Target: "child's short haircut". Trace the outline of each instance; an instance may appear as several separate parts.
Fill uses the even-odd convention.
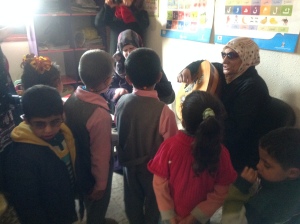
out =
[[[96,50],[89,50],[84,53],[81,57],[79,63],[78,72],[79,70],[79,75],[82,81],[87,87],[91,88],[95,88],[99,86],[99,84],[100,84],[106,81],[108,77],[112,76],[114,67],[112,57],[106,52],[102,50],[94,49]]]
[[[29,55],[26,55],[22,62],[21,67],[23,68],[23,72],[21,78],[22,85],[24,89],[25,90],[35,85],[41,84],[43,85],[47,85],[56,88],[60,84],[61,80],[61,78],[59,68],[57,64],[52,62],[51,61],[48,57],[36,56],[32,54],[27,54]],[[50,63],[49,70],[48,68],[41,71],[40,68],[44,66],[48,66],[46,63]],[[48,60],[47,62],[46,62],[41,59]],[[42,62],[38,65],[35,65],[39,62]],[[37,63],[33,65],[32,64],[33,62]]]
[[[132,51],[128,57],[125,61],[125,66],[126,74],[130,79],[133,84],[136,88],[140,88],[153,86],[158,80],[161,70],[161,64],[159,56],[152,50],[148,48],[139,48],[133,51]]]
[[[22,97],[22,106],[25,118],[29,120],[36,117],[40,118],[44,118],[49,117],[55,115],[62,115],[63,113],[63,102],[59,93],[56,88],[44,85],[36,85],[32,87],[28,89],[27,89]]]
[[[266,150],[268,154],[278,162],[284,170],[291,168],[300,168],[300,129],[291,127],[284,127],[271,131],[260,139],[260,145],[259,145],[262,150]]]

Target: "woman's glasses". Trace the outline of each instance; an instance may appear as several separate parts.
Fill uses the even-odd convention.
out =
[[[221,52],[221,55],[224,60],[225,58],[226,57],[231,60],[232,59],[234,59],[239,58],[239,57],[238,53],[234,52],[224,53],[226,52]]]

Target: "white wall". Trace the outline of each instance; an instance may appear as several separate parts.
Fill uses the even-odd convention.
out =
[[[18,42],[5,42],[1,43],[1,47],[3,52],[7,58],[9,62],[9,67],[11,76],[13,81],[20,79],[22,73],[22,69],[20,66],[23,56],[29,53],[29,49],[28,42],[26,41],[20,41]]]
[[[221,62],[221,58],[220,53],[224,45],[219,45],[213,44],[213,33],[210,43],[203,43],[191,41],[166,38],[161,38],[160,33],[162,26],[166,21],[165,18],[166,6],[167,2],[164,0],[160,0],[159,9],[159,17],[157,18],[152,17],[150,26],[147,32],[146,41],[146,46],[155,50],[161,57],[164,71],[172,83],[174,90],[178,90],[180,84],[176,83],[176,76],[184,67],[193,61],[202,59],[206,59],[212,62]],[[296,127],[300,127],[300,41],[298,41],[296,53],[284,53],[264,50],[260,50],[261,62],[256,68],[267,84],[269,89],[270,95],[282,99],[291,105],[296,113],[297,119]]]

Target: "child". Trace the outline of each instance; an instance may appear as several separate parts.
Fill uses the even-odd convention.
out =
[[[147,163],[155,154],[162,141],[176,134],[177,130],[177,126],[174,113],[170,108],[158,99],[157,93],[154,89],[156,83],[158,83],[161,77],[161,66],[160,59],[154,51],[146,48],[140,48],[133,51],[125,61],[126,77],[127,82],[133,85],[133,92],[122,96],[118,102],[115,115],[115,119],[119,136],[119,145],[118,154],[121,165],[123,165],[124,181],[124,191],[125,211],[130,223],[135,224],[148,224],[153,223],[157,224],[159,219],[159,213],[152,185],[153,176],[147,169]]]
[[[228,190],[230,184],[235,180],[237,175],[231,164],[230,156],[225,146],[221,144],[222,138],[222,122],[224,111],[223,107],[219,100],[207,92],[201,91],[194,91],[188,95],[183,103],[182,110],[182,123],[184,130],[179,131],[176,135],[162,143],[154,159],[149,162],[148,169],[154,174],[153,185],[158,205],[161,215],[163,223],[195,223],[206,223],[210,218],[222,205]]]
[[[63,89],[63,85],[61,80],[60,73],[56,64],[51,62],[50,58],[41,56],[36,56],[33,54],[27,54],[23,59],[21,66],[23,69],[23,73],[21,77],[22,86],[24,90],[25,90],[35,85],[40,84],[51,86],[55,88],[60,92],[58,93],[62,93]]]
[[[259,155],[260,159],[256,171],[251,168],[246,167],[236,181],[230,188],[228,197],[225,201],[223,209],[222,219],[222,223],[227,224],[235,223],[240,224],[244,223],[255,224],[263,223],[266,224],[277,223],[296,224],[300,223],[300,133],[300,129],[289,127],[276,129],[270,132],[260,139],[259,150]],[[260,184],[258,177],[260,178]]]
[[[111,192],[113,160],[112,159],[111,130],[112,121],[106,101],[100,94],[106,91],[111,82],[113,71],[113,59],[109,54],[101,50],[89,50],[82,55],[79,62],[79,75],[85,86],[79,86],[74,93],[64,104],[66,122],[72,131],[76,140],[77,147],[76,174],[80,191],[84,196],[84,201],[87,212],[87,223],[108,223],[113,220],[104,219],[107,210],[110,198]]]
[[[126,81],[125,76],[125,72],[124,61],[128,56],[134,49],[139,48],[143,46],[141,38],[137,33],[132,30],[128,29],[119,34],[118,38],[117,51],[113,56],[116,62],[116,71],[114,75],[112,83],[109,88],[105,95],[108,100],[116,104],[121,95],[132,92],[132,86]],[[155,86],[155,90],[157,91],[159,99],[167,104],[169,104],[173,102],[175,98],[175,94],[171,85],[162,69],[162,77],[159,82]]]
[[[38,85],[30,88],[25,92],[22,98],[22,105],[24,113],[24,121],[14,128],[11,135],[13,142],[5,161],[5,179],[9,198],[14,206],[20,219],[21,223],[51,223],[70,224],[77,220],[75,208],[74,195],[74,178],[73,169],[75,157],[75,151],[74,140],[71,132],[67,126],[63,123],[63,103],[57,90],[52,87],[42,85]]]

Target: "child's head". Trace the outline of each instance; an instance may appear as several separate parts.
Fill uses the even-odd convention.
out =
[[[94,49],[96,50],[89,50],[84,53],[81,57],[79,63],[78,72],[79,70],[79,75],[82,81],[86,86],[88,90],[92,92],[99,93],[105,91],[110,85],[113,73],[114,66],[112,57],[106,52],[102,50]]]
[[[24,114],[24,119],[26,123],[30,125],[31,129],[35,135],[45,140],[53,138],[57,133],[60,129],[60,126],[63,120],[63,102],[60,95],[56,89],[52,87],[44,85],[36,85],[31,87],[25,91],[22,97],[22,106]]]
[[[155,84],[160,80],[161,76],[161,64],[159,56],[152,50],[148,48],[140,48],[133,51],[128,57],[125,62],[126,77],[128,76],[129,80],[128,81],[132,83],[135,88],[140,89],[146,89],[150,87],[154,87]]]
[[[48,57],[38,56],[34,56],[34,54],[27,54],[23,59],[21,66],[23,69],[23,73],[21,77],[22,85],[25,91],[26,90],[35,85],[41,84],[43,85],[47,85],[56,88],[61,94],[63,90],[63,86],[61,81],[60,72],[57,65],[56,64],[51,62],[51,61]]]
[[[268,181],[275,182],[282,181],[286,179],[294,179],[299,178],[300,174],[300,129],[296,128],[288,127],[280,128],[272,131],[267,134],[260,139],[259,150],[260,161],[257,165],[258,172],[260,176],[264,179]]]
[[[225,112],[223,105],[216,97],[207,92],[201,91],[192,91],[185,99],[182,105],[182,124],[186,131],[188,135],[195,136],[195,140],[193,144],[193,154],[195,161],[193,165],[193,169],[197,175],[207,169],[210,174],[214,174],[218,167],[219,157],[221,150],[222,133],[223,129],[223,125],[222,125]]]

